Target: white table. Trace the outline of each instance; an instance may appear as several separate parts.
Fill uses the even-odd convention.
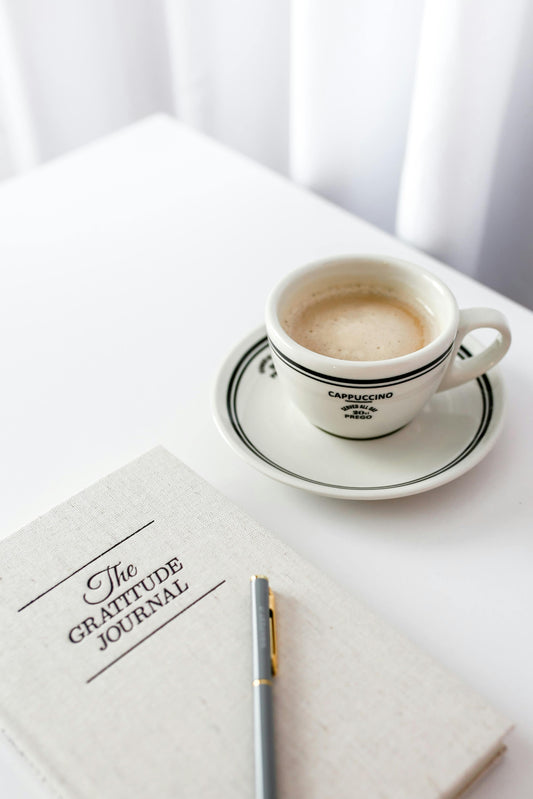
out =
[[[533,319],[532,313],[238,155],[159,115],[0,187],[1,341],[1,477],[0,532],[4,536],[159,442],[163,444],[282,539],[334,577],[485,696],[516,723],[505,761],[471,796],[481,799],[529,799],[533,794],[533,738],[532,533],[533,488],[531,475],[533,445],[531,348]],[[232,346],[262,321],[264,299],[273,284],[289,269],[318,257],[346,252],[382,252],[410,258],[444,277],[462,305],[492,305],[506,312],[515,336],[512,349],[500,367],[508,389],[508,410],[504,433],[488,457],[465,476],[436,490],[395,501],[347,502],[319,497],[268,479],[238,458],[217,433],[210,412],[211,389],[218,366]],[[48,796],[6,743],[0,744],[0,794],[8,799]]]

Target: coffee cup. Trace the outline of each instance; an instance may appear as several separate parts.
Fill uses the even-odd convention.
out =
[[[386,256],[358,255],[334,257],[311,263],[288,274],[272,291],[266,304],[266,328],[272,355],[281,386],[287,395],[313,425],[331,434],[352,439],[370,439],[393,433],[412,421],[436,392],[451,389],[479,376],[499,362],[510,346],[511,336],[508,324],[502,313],[490,308],[459,309],[455,297],[447,286],[432,273],[415,264]],[[497,332],[494,341],[472,357],[461,360],[456,356],[465,335],[479,328],[494,328]]]

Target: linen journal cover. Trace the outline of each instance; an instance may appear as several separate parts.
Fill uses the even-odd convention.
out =
[[[163,448],[157,448],[79,494],[0,543],[0,716],[7,735],[38,769],[53,793],[83,799],[132,799],[190,797],[251,797],[253,789],[250,574],[268,574],[277,603],[279,672],[274,684],[275,737],[280,798],[429,799],[455,796],[502,751],[502,738],[511,726],[482,699],[246,515]]]

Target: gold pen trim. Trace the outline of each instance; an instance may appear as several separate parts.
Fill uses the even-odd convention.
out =
[[[269,587],[269,611],[270,633],[271,655],[271,672],[274,677],[277,673],[278,668],[277,647],[277,628],[276,621],[275,602],[274,595],[271,589]]]
[[[271,680],[267,679],[256,679],[252,681],[252,686],[267,685],[272,685],[272,684]]]

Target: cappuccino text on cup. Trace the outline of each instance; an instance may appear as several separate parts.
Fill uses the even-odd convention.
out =
[[[396,431],[412,420],[436,392],[452,388],[479,376],[495,365],[508,350],[512,338],[506,319],[498,310],[484,308],[459,309],[452,293],[440,279],[420,267],[405,261],[380,256],[342,256],[316,262],[293,271],[281,281],[268,298],[266,310],[266,327],[272,354],[281,385],[286,394],[315,426],[338,436],[360,439],[379,437]],[[470,331],[486,327],[496,329],[496,340],[474,357],[461,360],[455,357],[465,335]]]

